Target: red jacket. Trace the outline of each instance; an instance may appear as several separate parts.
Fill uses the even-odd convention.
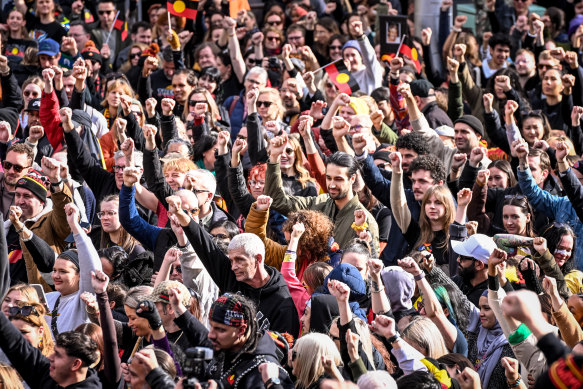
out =
[[[39,114],[40,122],[49,141],[55,152],[61,151],[64,138],[63,131],[59,114],[60,106],[54,88],[52,93],[48,94],[43,90],[41,98],[41,102]]]

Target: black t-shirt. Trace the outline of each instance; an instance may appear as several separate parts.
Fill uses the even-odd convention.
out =
[[[449,259],[446,254],[447,245],[445,232],[442,230],[434,232],[434,239],[430,242],[426,242],[421,245],[414,247],[421,235],[421,231],[418,222],[412,219],[408,228],[404,235],[411,249],[418,251],[426,250],[432,253],[438,265],[449,264]]]
[[[26,14],[26,26],[30,33],[30,37],[36,41],[39,42],[47,38],[50,38],[61,44],[62,38],[67,36],[67,31],[61,24],[56,21],[46,24],[41,23],[40,19],[35,16],[31,14]]]
[[[239,95],[243,88],[243,84],[238,81],[237,76],[233,73],[230,78],[220,84],[220,92],[215,98],[216,102],[220,105],[229,97]]]
[[[30,47],[38,47],[38,43],[36,41],[29,39],[14,39],[9,37],[6,44],[5,50],[3,55],[7,57],[10,62],[15,63],[20,63],[24,57],[25,51]]]

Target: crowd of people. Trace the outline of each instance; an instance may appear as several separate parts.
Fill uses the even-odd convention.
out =
[[[0,38],[0,386],[4,388],[301,388],[391,388],[424,389],[583,388],[583,44],[583,0],[475,0],[475,19],[459,14],[456,0],[442,0],[434,25],[438,30],[416,24],[414,0],[291,0],[249,4],[244,0],[155,1],[79,0],[2,1]],[[386,43],[398,44],[397,52],[384,52]]]

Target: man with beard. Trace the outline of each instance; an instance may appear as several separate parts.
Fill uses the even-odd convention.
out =
[[[451,278],[460,289],[475,306],[479,307],[479,300],[482,294],[488,287],[488,259],[497,247],[492,238],[482,234],[475,234],[464,241],[452,241],[452,248],[454,252],[458,254],[458,274]],[[503,288],[508,292],[514,290],[507,281]]]
[[[2,194],[0,205],[0,209],[5,219],[7,219],[9,209],[13,202],[17,182],[29,172],[33,162],[34,152],[30,146],[22,143],[15,143],[9,147],[4,161],[2,161],[3,172],[0,172],[0,190]]]
[[[301,98],[301,91],[298,85],[297,79],[291,77],[283,81],[280,91],[279,89],[280,95],[285,111],[283,119],[285,123],[291,126],[298,119],[300,112],[300,104],[298,100]]]
[[[280,158],[288,142],[287,134],[271,139],[271,150],[265,180],[264,193],[273,198],[273,209],[285,215],[300,209],[308,209],[320,211],[334,221],[335,227],[335,239],[343,249],[350,241],[358,236],[351,226],[354,220],[354,212],[361,209],[365,212],[368,229],[372,236],[375,249],[379,253],[378,226],[374,218],[362,205],[353,191],[352,187],[356,179],[356,173],[358,169],[358,162],[351,156],[342,152],[336,152],[328,158],[326,169],[326,179],[327,193],[314,197],[303,197],[287,195],[283,188],[280,164]]]

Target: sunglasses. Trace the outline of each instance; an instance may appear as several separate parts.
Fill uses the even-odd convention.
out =
[[[39,316],[38,312],[34,306],[24,306],[20,307],[9,307],[9,316],[17,316],[15,315],[29,316],[32,314]]]
[[[332,50],[341,50],[342,48],[342,46],[340,45],[333,45],[329,46],[329,49]]]
[[[293,155],[294,151],[293,148],[287,147],[289,148],[287,148],[283,151],[289,156]]]
[[[266,37],[266,40],[271,41],[281,41],[281,38],[280,38],[276,36],[271,36]]]
[[[21,173],[25,168],[29,168],[28,167],[24,167],[20,165],[14,164],[5,160],[5,161],[2,162],[2,164],[4,171],[9,171],[12,167],[16,173]]]
[[[34,96],[38,96],[39,94],[37,92],[29,91],[28,90],[23,92],[23,95],[28,97],[28,96],[32,95]]]
[[[207,104],[207,101],[203,100],[199,101],[195,100],[189,100],[189,106],[194,107],[197,105],[195,104]]]
[[[257,59],[249,58],[246,60],[248,60],[250,64],[260,64],[262,63],[262,59]]]
[[[138,58],[140,57],[141,53],[132,53],[134,54],[130,54],[129,58],[131,59]]]
[[[267,108],[271,106],[274,103],[267,101],[257,101],[257,107],[259,107],[263,106]]]
[[[119,172],[123,172],[123,171],[125,168],[125,166],[115,165],[113,167],[114,172],[118,173]]]
[[[110,14],[111,14],[115,11],[111,10],[99,10],[98,13],[99,15]]]
[[[182,273],[182,269],[181,265],[178,265],[173,267],[173,271],[175,271],[179,273]]]
[[[196,194],[205,193],[209,192],[208,190],[196,189],[197,188],[191,190]]]
[[[267,21],[266,24],[270,26],[275,26],[280,24],[283,22],[280,20],[278,21]]]
[[[107,216],[112,217],[118,214],[118,211],[112,210],[110,211],[101,211],[97,213],[97,217],[101,220],[104,216]]]

